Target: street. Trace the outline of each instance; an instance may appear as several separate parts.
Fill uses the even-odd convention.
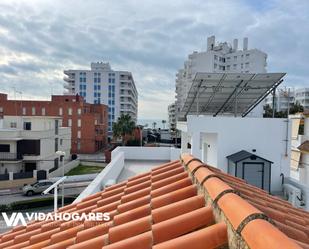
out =
[[[0,193],[0,205],[14,203],[12,202],[27,200],[42,198],[46,198],[48,196],[53,196],[52,194],[48,195],[42,195],[38,194],[31,196],[27,196],[23,195],[21,191],[15,189],[15,191],[11,194],[8,193],[10,192],[6,190],[2,190]],[[64,192],[65,196],[71,196],[80,194],[88,185],[91,182],[77,182],[75,183],[66,183],[65,185]],[[57,194],[61,195],[61,186]]]

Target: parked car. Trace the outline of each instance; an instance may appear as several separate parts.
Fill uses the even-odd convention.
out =
[[[34,194],[40,194],[54,183],[55,182],[53,182],[49,180],[41,180],[39,181],[34,183],[30,185],[30,184],[25,185],[22,189],[24,195],[31,196]],[[53,191],[54,190],[50,191],[53,192]]]

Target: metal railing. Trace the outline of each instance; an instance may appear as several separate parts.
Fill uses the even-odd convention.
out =
[[[0,152],[0,160],[17,160],[22,159],[22,155],[18,153],[1,152]]]

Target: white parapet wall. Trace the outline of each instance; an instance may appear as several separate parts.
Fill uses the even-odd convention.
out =
[[[106,183],[110,181],[116,181],[120,174],[124,168],[125,164],[125,160],[154,160],[163,161],[161,160],[169,161],[178,160],[180,157],[180,149],[169,147],[118,147],[112,151],[112,159],[110,163],[98,175],[89,185],[78,197],[74,202],[75,203],[79,202],[84,198],[99,191],[103,190]]]
[[[172,147],[151,147],[125,146],[123,147],[118,147],[114,150],[112,152],[112,160],[118,153],[123,152],[126,160],[167,160],[171,161],[174,160],[178,160],[180,156],[180,149],[179,149]]]
[[[77,158],[76,160],[71,161],[65,164],[64,167],[64,174],[65,174],[71,170],[72,169],[76,167],[80,164],[80,162]],[[54,171],[48,174],[48,178],[59,177],[63,175],[63,171],[62,166],[60,161],[60,167]]]

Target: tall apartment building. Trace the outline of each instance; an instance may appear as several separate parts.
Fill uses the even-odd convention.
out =
[[[107,119],[108,110],[106,105],[100,104],[90,104],[85,102],[82,96],[62,95],[54,95],[51,97],[51,101],[16,100],[8,100],[7,94],[0,94],[0,110],[4,115],[19,116],[56,116],[62,118],[62,126],[71,127],[72,134],[71,143],[71,153],[93,153],[105,147],[107,142],[107,125],[108,117]]]
[[[168,105],[168,110],[169,126],[170,130],[174,130],[176,127],[176,111],[175,107],[176,109],[175,103],[171,103],[173,104]]]
[[[9,172],[17,173],[22,172],[31,172],[34,170],[50,170],[58,168],[59,163],[59,159],[55,152],[59,150],[66,152],[65,160],[69,159],[70,155],[71,141],[71,129],[67,127],[62,126],[60,117],[42,116],[5,116],[2,111],[0,114],[0,174],[5,174]]]
[[[184,63],[184,67],[178,70],[176,77],[176,112],[180,112],[185,102],[189,90],[192,84],[194,77],[197,72],[209,72],[213,73],[217,72],[238,73],[266,73],[267,59],[267,54],[257,49],[248,49],[248,38],[243,38],[243,48],[239,50],[237,38],[233,40],[233,45],[228,44],[227,42],[223,42],[216,44],[215,39],[215,35],[207,38],[207,51],[198,52],[196,51],[189,55],[187,60]],[[262,105],[259,109],[260,113],[262,109]]]
[[[309,88],[293,88],[289,87],[289,88],[281,88],[277,89],[275,96],[275,110],[279,112],[280,111],[286,111],[288,108],[288,102],[291,106],[291,104],[296,104],[297,102],[305,108],[303,109],[309,109]],[[265,104],[269,104],[272,108],[273,104],[273,95],[269,95],[265,100]],[[289,89],[289,93],[288,90]]]
[[[64,86],[68,91],[68,93],[73,95],[78,94],[85,98],[86,102],[91,103],[102,103],[108,106],[108,130],[110,135],[112,131],[112,123],[116,121],[121,114],[129,114],[135,122],[137,121],[138,101],[138,94],[133,77],[131,72],[123,71],[116,71],[112,70],[109,63],[98,62],[96,63],[91,63],[91,70],[64,70],[65,75],[64,79],[66,82]]]

